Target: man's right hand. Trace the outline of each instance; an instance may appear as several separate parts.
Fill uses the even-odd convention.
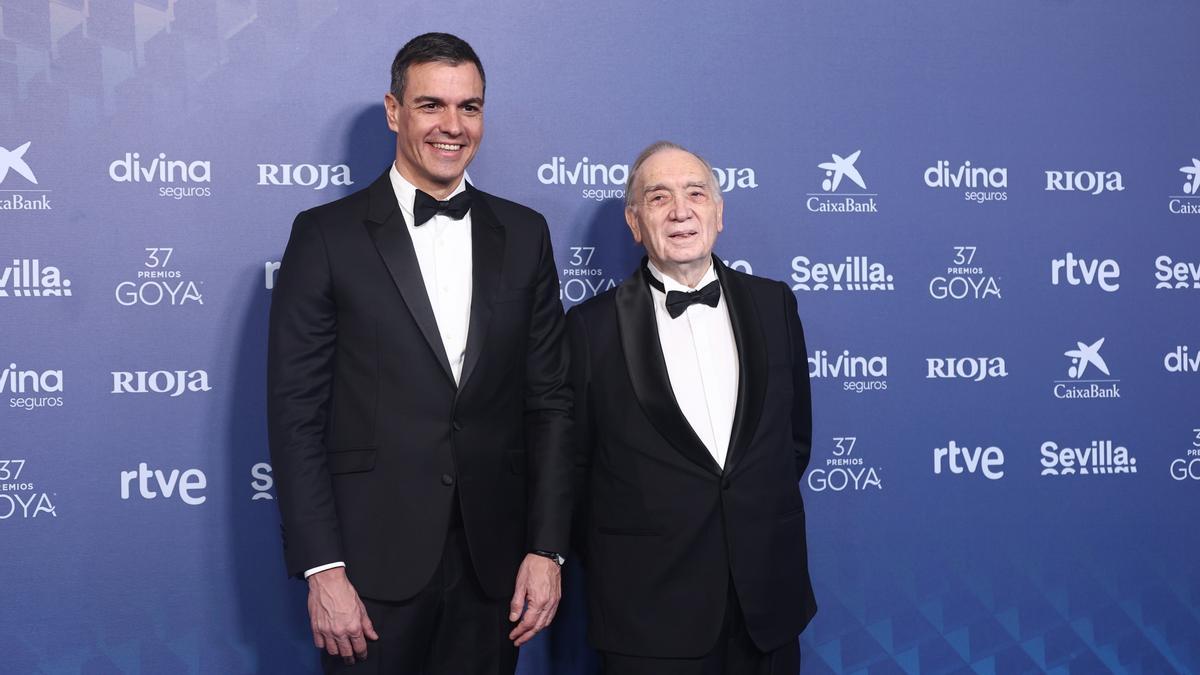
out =
[[[309,586],[308,607],[315,645],[335,657],[340,656],[347,665],[367,657],[367,640],[378,640],[378,636],[356,591],[349,581],[344,567],[336,567],[311,575],[308,579]]]

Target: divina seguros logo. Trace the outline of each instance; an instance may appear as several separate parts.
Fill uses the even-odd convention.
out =
[[[0,394],[10,394],[9,407],[29,411],[39,408],[63,407],[64,376],[62,370],[21,370],[14,361],[0,371]]]
[[[205,159],[192,161],[169,159],[164,152],[145,159],[139,152],[127,152],[123,157],[110,163],[108,173],[111,180],[120,183],[142,183],[159,185],[157,192],[159,197],[168,197],[178,200],[186,198],[211,196],[211,163]]]
[[[868,256],[846,256],[843,262],[829,263],[820,262],[815,263],[805,256],[798,256],[792,259],[792,290],[815,291],[894,291],[894,276],[887,271],[883,263],[871,261]]]
[[[580,187],[580,196],[585,199],[599,201],[610,199],[623,199],[630,168],[628,164],[608,164],[593,162],[587,155],[572,164],[565,156],[554,156],[547,162],[540,165],[536,171],[539,182],[544,185],[567,185]],[[714,165],[712,171],[720,192],[729,192],[735,189],[753,189],[759,186],[754,168],[725,167]]]
[[[1193,354],[1188,345],[1179,345],[1165,355],[1163,360],[1163,364],[1166,371],[1172,373],[1200,373],[1200,349]]]
[[[72,295],[70,279],[64,278],[59,268],[52,265],[44,265],[38,258],[14,258],[10,265],[0,270],[0,298],[9,297],[63,297]]]
[[[935,165],[925,169],[924,180],[927,187],[945,189],[962,190],[963,200],[982,204],[988,202],[1007,200],[1007,168],[987,168],[973,165],[969,160],[953,168],[948,160],[939,160]]]
[[[816,380],[833,380],[841,382],[843,390],[858,393],[869,391],[887,390],[888,360],[886,356],[853,356],[849,350],[843,350],[840,354],[832,355],[827,350],[816,350],[808,359],[810,378]]]

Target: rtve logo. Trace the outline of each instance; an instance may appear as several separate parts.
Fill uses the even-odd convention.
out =
[[[188,469],[182,472],[178,469],[172,469],[165,475],[161,469],[150,470],[146,462],[141,462],[136,470],[120,471],[121,500],[129,500],[134,492],[132,488],[136,483],[136,492],[142,499],[151,500],[160,496],[168,500],[176,495],[186,504],[192,506],[203,504],[207,499],[206,495],[201,494],[207,487],[206,475],[199,469]]]
[[[1077,258],[1072,252],[1067,252],[1064,258],[1051,260],[1051,284],[1057,286],[1063,283],[1073,286],[1086,285],[1096,285],[1106,292],[1116,292],[1119,288],[1120,266],[1114,259],[1091,259]]]
[[[944,448],[935,448],[933,452],[934,474],[941,475],[944,469],[955,475],[968,474],[981,474],[989,480],[998,480],[1004,476],[1003,466],[1005,459],[1003,451],[995,446],[970,448],[958,446],[952,439]]]

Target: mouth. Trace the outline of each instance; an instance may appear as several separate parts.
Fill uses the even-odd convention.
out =
[[[462,144],[431,142],[430,145],[437,150],[447,153],[456,153],[462,150],[465,146]]]
[[[668,238],[675,241],[686,241],[698,235],[698,231],[694,230],[685,230],[683,231],[675,232],[668,235]]]

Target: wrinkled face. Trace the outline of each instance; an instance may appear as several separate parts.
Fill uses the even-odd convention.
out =
[[[723,228],[723,203],[715,198],[714,177],[696,157],[687,152],[668,148],[653,155],[641,165],[632,188],[635,192],[625,215],[635,241],[643,245],[651,261],[664,272],[707,264],[718,234]]]
[[[459,182],[476,153],[483,134],[483,84],[478,70],[471,62],[452,65],[440,62],[412,64],[407,70],[402,102],[389,93],[385,98],[389,129],[397,133],[396,165],[401,174],[417,187],[439,198],[444,198]]]

